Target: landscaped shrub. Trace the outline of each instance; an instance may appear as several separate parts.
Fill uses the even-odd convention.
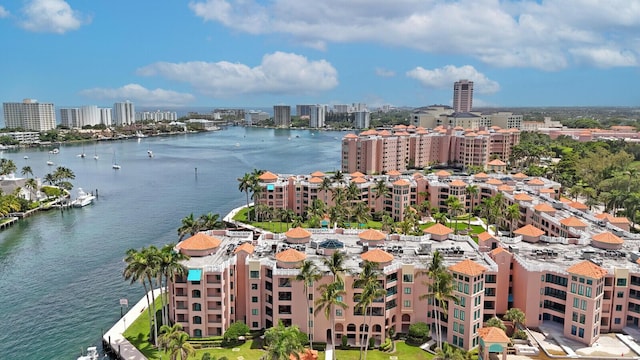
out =
[[[375,346],[375,341],[376,341],[375,337],[370,337],[368,343],[369,341],[369,346],[368,344],[369,349],[373,349]]]
[[[390,338],[386,338],[384,342],[380,345],[379,350],[382,351],[386,352],[391,350],[393,346]]]
[[[346,336],[342,336],[341,339],[341,345],[342,349],[348,349],[348,338]]]
[[[417,345],[426,342],[429,337],[429,332],[430,330],[429,325],[423,322],[417,322],[409,326],[409,331],[407,341],[407,343]]]
[[[526,340],[528,339],[528,336],[526,332],[522,330],[516,330],[513,335],[514,340],[515,339]]]
[[[244,336],[248,333],[250,329],[245,323],[241,321],[237,321],[230,325],[228,329],[224,332],[224,338],[225,342],[237,341],[239,337]]]

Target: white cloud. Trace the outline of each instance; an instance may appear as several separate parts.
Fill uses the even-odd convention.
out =
[[[128,84],[118,88],[95,88],[83,90],[79,94],[95,99],[102,100],[118,100],[127,99],[132,101],[137,104],[144,105],[159,105],[174,106],[185,105],[194,101],[195,97],[188,93],[181,93],[174,91],[162,89],[158,89],[150,90],[138,84]]]
[[[337,70],[326,60],[309,61],[306,57],[290,53],[276,52],[272,54],[265,54],[260,65],[253,67],[243,64],[224,61],[216,62],[192,62],[178,63],[158,62],[138,69],[137,74],[145,76],[151,76],[158,75],[176,81],[186,82],[202,93],[214,97],[228,97],[241,94],[256,94],[260,93],[285,94],[315,93],[332,89],[338,85]]]
[[[396,75],[394,71],[378,67],[375,70],[376,75],[382,77],[393,77]]]
[[[419,67],[407,72],[406,75],[419,81],[424,87],[443,89],[449,89],[455,81],[462,79],[470,80],[474,82],[474,92],[482,94],[491,94],[500,91],[500,85],[496,82],[490,79],[485,75],[477,71],[473,66],[467,65],[459,67],[452,65],[448,65],[441,68],[430,70]]]
[[[514,1],[492,0],[398,0],[391,2],[387,0],[352,1],[336,0],[275,0],[268,2],[256,0],[193,0],[188,5],[195,15],[207,21],[217,22],[234,30],[251,34],[285,34],[295,42],[323,50],[331,43],[371,42],[417,49],[426,53],[469,56],[495,66],[508,67],[530,67],[548,70],[558,70],[572,65],[577,62],[584,63],[585,54],[570,49],[589,49],[592,66],[635,66],[630,57],[637,58],[640,51],[637,36],[640,31],[640,2],[625,0],[598,1],[594,0],[528,0]],[[613,61],[597,54],[608,51],[618,55],[618,60]]]
[[[72,9],[70,5],[64,0],[32,0],[27,3],[23,9],[24,18],[21,23],[22,27],[30,31],[39,32],[51,32],[61,34],[69,31],[78,29],[82,25],[90,22],[91,18],[83,15],[79,12]]]
[[[9,16],[10,14],[10,12],[4,8],[4,7],[0,5],[0,18],[4,18]]]
[[[593,66],[604,68],[624,66],[638,66],[638,61],[636,56],[632,51],[627,50],[600,48],[581,48],[577,49],[570,49],[570,53],[573,54],[577,61]]]

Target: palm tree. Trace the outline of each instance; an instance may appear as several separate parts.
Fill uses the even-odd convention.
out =
[[[186,360],[189,356],[197,354],[194,348],[188,341],[189,337],[187,333],[182,331],[175,334],[173,338],[169,344],[169,348],[170,360]]]
[[[330,272],[333,274],[333,281],[343,284],[344,282],[342,276],[346,269],[345,266],[346,257],[346,253],[342,251],[335,251],[330,257],[326,257],[322,259],[324,265],[328,267]]]
[[[448,208],[449,208],[449,212],[450,216],[454,219],[455,227],[455,233],[457,234],[458,230],[457,223],[457,217],[460,211],[464,210],[464,206],[460,201],[458,197],[450,195],[446,200],[445,202]]]
[[[393,230],[394,221],[392,217],[387,214],[384,214],[382,217],[382,230],[391,233]]]
[[[378,279],[380,273],[377,268],[377,264],[365,260],[361,270],[353,284],[353,288],[359,288],[363,289],[362,293],[357,295],[358,302],[355,306],[363,312],[363,331],[366,320],[367,312],[370,312],[370,305],[377,299],[385,296],[386,292],[382,287]],[[371,323],[368,324],[367,340],[364,339],[364,334],[361,334],[360,347],[360,360],[364,349],[365,353],[365,360],[366,356],[367,342],[370,337],[371,329]],[[372,316],[370,313],[370,323]]]
[[[471,229],[470,223],[472,215],[473,217],[474,215],[474,205],[475,199],[476,199],[479,192],[479,189],[477,185],[471,184],[466,187],[466,192],[469,197],[470,201],[470,214],[467,225],[468,229]]]
[[[194,216],[193,212],[189,215],[181,220],[181,227],[177,231],[179,236],[179,240],[181,240],[188,234],[192,236],[198,232],[198,223]]]
[[[432,212],[432,217],[436,223],[440,223],[441,224],[446,225],[447,218],[447,214],[442,212],[437,211],[433,213]]]
[[[324,177],[319,187],[319,190],[324,192],[324,200],[325,204],[327,203],[328,199],[328,193],[332,188],[332,182],[330,178],[326,177]]]
[[[435,355],[434,360],[464,360],[464,357],[460,351],[456,348],[448,343],[444,343],[442,348],[438,348]]]
[[[172,326],[162,325],[160,329],[160,335],[158,339],[158,348],[166,352],[168,352],[172,340],[176,337],[179,332],[183,332],[183,327],[180,323],[176,323]]]
[[[385,208],[384,199],[385,199],[390,196],[390,191],[384,179],[379,179],[375,184],[372,190],[376,193],[375,194],[374,198],[377,200],[382,197],[383,199],[383,209]]]
[[[254,209],[256,205],[257,203],[258,205],[258,200],[259,200],[261,196],[264,191],[264,188],[257,182],[251,186],[252,195],[252,199],[254,203]]]
[[[304,347],[300,340],[300,331],[297,326],[293,326],[285,327],[280,319],[277,326],[272,327],[266,331],[264,336],[267,347],[267,351],[266,358],[269,360],[289,360],[292,354],[297,357],[300,352],[304,350]]]
[[[147,283],[148,278],[147,275],[149,271],[150,265],[147,258],[143,253],[145,249],[144,248],[140,251],[133,249],[127,250],[125,260],[126,266],[123,272],[123,276],[125,280],[130,280],[130,283],[139,282],[143,285],[147,302],[147,307],[149,314],[149,326],[150,330],[153,329],[153,321],[154,317],[152,314],[151,301],[149,297],[149,287],[153,288],[153,283]]]
[[[0,175],[7,175],[13,173],[18,169],[13,161],[8,159],[3,158],[1,159],[0,160]]]
[[[169,284],[175,282],[176,276],[187,276],[188,270],[181,262],[188,259],[189,257],[179,252],[175,251],[175,244],[170,243],[162,247],[159,254],[159,267],[160,269],[159,274],[164,277],[164,285],[165,289],[168,289]],[[166,311],[166,307],[168,300],[166,291],[162,297],[163,323],[168,323],[168,317]]]
[[[32,194],[34,193],[37,193],[38,189],[38,184],[36,180],[32,178],[28,178],[30,179],[27,179],[24,186],[29,192],[29,199],[31,202],[32,198]]]
[[[246,196],[246,204],[248,213],[247,213],[249,217],[249,192],[250,191],[254,183],[254,178],[251,173],[245,173],[243,177],[242,178],[238,178],[237,181],[239,182],[238,189],[240,192],[244,192]],[[252,219],[248,218],[247,220],[251,220]]]
[[[353,210],[353,215],[358,224],[358,229],[360,226],[360,224],[366,224],[371,218],[370,210],[368,206],[365,202],[357,202],[354,207]]]
[[[318,268],[313,261],[309,260],[304,260],[301,265],[300,269],[300,273],[296,275],[295,280],[303,282],[304,290],[304,294],[307,301],[307,326],[309,329],[309,333],[310,347],[313,348],[313,327],[311,319],[311,315],[309,309],[312,308],[311,300],[309,298],[309,288],[313,286],[314,282],[319,281],[322,277],[322,275]]]
[[[332,180],[338,183],[339,184],[343,184],[345,181],[345,177],[343,172],[339,170],[337,170],[335,174],[332,176]]]
[[[507,207],[505,215],[506,220],[509,222],[510,226],[509,225],[510,231],[510,236],[513,236],[514,226],[514,222],[520,219],[520,212],[519,205],[516,203]]]
[[[331,344],[335,349],[335,308],[340,306],[344,311],[348,306],[342,299],[344,295],[346,295],[342,282],[333,282],[331,283],[322,285],[317,289],[321,294],[320,298],[316,299],[314,303],[316,307],[314,313],[315,316],[319,311],[323,311],[327,319],[330,320],[331,326]],[[335,360],[335,351],[333,351],[333,359]]]
[[[440,317],[440,309],[436,308],[439,306],[445,314],[447,310],[447,302],[450,301],[458,302],[458,299],[452,295],[453,291],[452,275],[448,272],[444,266],[444,261],[442,255],[439,251],[435,251],[433,255],[432,260],[425,271],[418,273],[420,275],[426,275],[430,281],[422,281],[429,289],[428,293],[420,296],[419,299],[429,299],[432,303],[435,310],[436,320],[436,338],[438,349],[442,348],[442,337]]]
[[[507,312],[503,317],[504,320],[507,320],[512,322],[514,326],[514,330],[517,330],[519,325],[523,325],[526,321],[525,315],[523,311],[518,308],[510,308]]]
[[[33,176],[33,172],[31,167],[29,166],[26,166],[22,167],[21,173],[23,176],[27,176],[28,175]]]
[[[48,183],[50,185],[54,185],[56,182],[56,180],[53,174],[49,173],[47,174],[46,174],[43,181],[46,183]]]
[[[320,199],[317,198],[312,201],[311,205],[307,209],[307,215],[308,217],[315,216],[322,217],[326,212],[326,204]]]
[[[213,214],[210,212],[200,216],[197,222],[198,227],[198,231],[203,230],[220,229],[224,228],[224,223],[219,219],[220,215],[218,214]]]

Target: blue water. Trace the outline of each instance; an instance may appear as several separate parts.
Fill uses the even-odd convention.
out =
[[[0,359],[75,359],[85,347],[99,344],[102,335],[120,316],[119,298],[127,298],[133,304],[144,294],[140,284],[130,285],[122,279],[124,253],[127,249],[153,245],[160,246],[177,240],[177,230],[182,218],[192,213],[196,216],[209,212],[218,213],[222,216],[232,209],[245,203],[244,193],[239,192],[237,178],[255,168],[280,173],[306,173],[337,170],[340,165],[340,140],[344,133],[297,130],[281,130],[231,127],[218,132],[127,140],[84,145],[85,159],[78,156],[84,149],[81,145],[62,145],[59,154],[50,155],[47,149],[4,151],[1,156],[13,160],[19,169],[26,165],[32,166],[35,176],[42,177],[56,167],[46,165],[48,158],[58,166],[69,167],[77,176],[71,183],[88,191],[98,190],[100,196],[94,205],[62,212],[58,210],[42,212],[0,232],[0,323],[4,329],[0,333]],[[111,169],[114,156],[122,169]],[[153,150],[154,158],[147,157],[147,149]],[[94,152],[98,154],[99,160],[93,160]]]

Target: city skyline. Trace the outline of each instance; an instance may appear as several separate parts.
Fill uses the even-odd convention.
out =
[[[0,60],[0,75],[4,79],[0,95],[1,102],[18,102],[28,97],[60,107],[88,105],[104,106],[129,100],[142,107],[270,107],[274,105],[367,103],[371,108],[384,105],[416,107],[434,104],[452,105],[451,83],[464,78],[474,82],[474,107],[585,106],[639,106],[640,101],[630,80],[638,76],[639,46],[633,35],[640,30],[637,5],[631,2],[601,5],[587,1],[430,1],[405,0],[393,3],[381,2],[368,7],[356,4],[279,0],[266,3],[250,1],[196,0],[185,3],[167,3],[159,7],[149,0],[98,2],[51,0],[30,0],[19,2],[0,1],[0,28],[7,51]]]

